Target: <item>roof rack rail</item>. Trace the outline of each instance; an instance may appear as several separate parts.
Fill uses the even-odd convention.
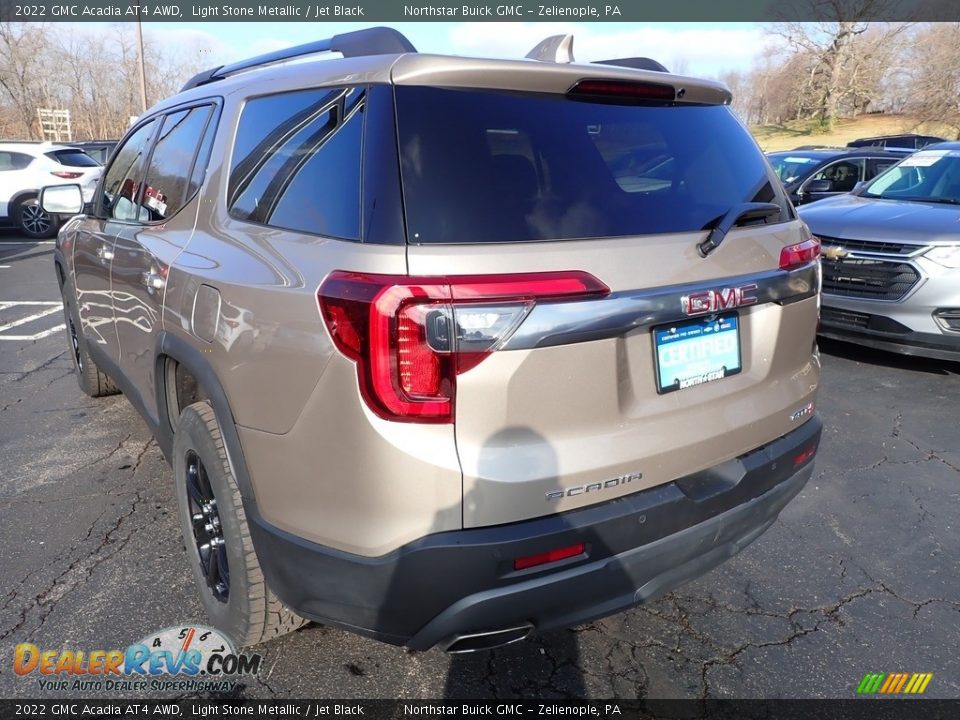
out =
[[[181,92],[222,79],[241,72],[282,62],[307,55],[329,52],[339,52],[345,57],[355,57],[390,54],[415,53],[416,49],[405,36],[393,28],[383,27],[375,27],[352,32],[339,34],[326,39],[292,47],[203,71],[194,76],[181,88]]]
[[[573,48],[573,34],[548,36],[535,46],[530,52],[526,54],[525,58],[543,62],[562,63],[574,63]]]
[[[598,64],[616,66],[647,70],[659,72],[669,72],[667,68],[657,61],[650,58],[642,57],[633,57],[631,58],[625,58],[596,61],[592,64]]]

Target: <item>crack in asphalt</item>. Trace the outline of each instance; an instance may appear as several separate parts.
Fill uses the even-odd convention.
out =
[[[7,497],[0,497],[0,507],[10,507],[29,504],[36,505],[46,505],[60,503],[86,500],[103,499],[105,492],[93,492],[80,495],[41,499],[31,498]],[[137,491],[129,490],[125,491],[112,489],[109,493],[110,497],[125,497],[131,495],[135,495]]]
[[[69,565],[30,598],[18,613],[18,619],[12,627],[0,633],[0,641],[21,630],[28,622],[32,612],[39,608],[40,612],[39,621],[25,637],[30,638],[41,629],[59,601],[72,590],[85,582],[100,565],[110,559],[124,548],[136,531],[135,527],[126,536],[116,537],[124,523],[136,512],[144,501],[142,489],[122,491],[118,492],[116,487],[110,487],[99,493],[93,493],[85,497],[102,497],[119,498],[132,495],[133,499],[128,510],[118,516],[106,530],[101,540],[93,549],[74,558]],[[115,504],[110,504],[91,523],[85,535],[71,546],[63,556],[71,557],[93,538],[95,530]],[[105,461],[119,452],[132,436],[132,432],[113,449],[91,462],[74,471],[93,466]],[[9,608],[15,600],[21,596],[20,590],[29,577],[37,571],[31,571],[5,598],[3,609]],[[151,439],[145,443],[138,456],[132,474],[134,476],[149,448],[155,442]],[[22,502],[53,502],[33,499],[3,499],[4,505],[8,506]]]
[[[68,350],[63,350],[63,351],[47,360],[41,364],[29,370],[20,372],[14,372],[19,376],[15,378],[11,382],[21,382],[26,378],[33,374],[41,371],[49,367],[55,361],[67,354]]]
[[[139,490],[128,511],[122,514],[111,524],[96,547],[91,551],[75,559],[44,588],[33,596],[27,606],[21,609],[20,617],[14,626],[0,634],[0,641],[19,631],[26,625],[32,610],[38,607],[40,611],[39,622],[23,636],[29,640],[41,629],[59,601],[68,593],[85,582],[100,565],[111,558],[124,547],[133,535],[135,530],[123,537],[115,537],[127,519],[137,512],[139,506],[144,500]],[[94,528],[107,513],[106,509],[91,526],[83,540],[71,550],[77,550],[84,542],[92,537]],[[112,547],[112,552],[104,551]]]
[[[934,460],[939,461],[954,471],[960,473],[960,467],[939,455],[937,451],[931,449],[923,448],[902,433],[902,423],[903,413],[899,411],[894,421],[894,426],[890,436],[892,437],[903,440],[916,450],[926,456],[925,461]]]
[[[112,457],[122,450],[124,445],[132,438],[133,432],[126,435],[123,439],[118,442],[117,446],[112,449],[105,454],[101,455],[94,459],[80,466],[72,471],[74,473],[79,472],[84,469],[98,465]]]

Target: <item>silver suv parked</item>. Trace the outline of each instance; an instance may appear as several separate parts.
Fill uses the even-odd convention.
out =
[[[952,142],[931,146],[910,156],[852,194],[831,199],[801,209],[801,215],[823,243],[824,288],[821,335],[899,353],[960,361],[960,143]]]
[[[420,55],[394,30],[365,30],[203,73],[140,119],[116,148],[91,208],[62,228],[55,252],[79,383],[91,396],[122,390],[145,418],[172,466],[184,538],[201,597],[213,623],[244,644],[257,643],[312,619],[409,647],[470,651],[518,640],[531,632],[580,623],[642,603],[716,566],[759,536],[810,477],[822,425],[816,415],[819,246],[796,216],[763,154],[729,109],[730,93],[717,83],[672,75],[645,58],[586,64],[560,61],[569,41],[548,41],[523,61]],[[47,191],[43,202],[63,213],[80,209],[75,187]],[[345,58],[277,66],[277,62],[322,51],[340,51]]]

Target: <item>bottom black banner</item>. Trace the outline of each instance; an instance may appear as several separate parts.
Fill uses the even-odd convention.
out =
[[[582,701],[554,700],[547,701],[427,700],[246,700],[200,699],[162,701],[122,700],[56,701],[0,700],[0,718],[172,718],[291,718],[372,718],[377,719],[450,717],[455,718],[476,718],[484,716],[503,718],[608,718],[628,720],[699,720],[703,719],[758,720],[915,720],[954,720],[960,716],[960,700],[889,699],[863,698],[847,700],[587,700]]]

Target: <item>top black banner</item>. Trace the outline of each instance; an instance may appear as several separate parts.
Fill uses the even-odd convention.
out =
[[[449,0],[167,0],[85,0],[78,2],[67,0],[0,0],[0,22],[120,22],[221,21],[258,22],[364,22],[377,23],[442,21],[567,22],[751,21],[756,22],[798,21],[815,22],[876,22],[960,21],[960,0],[677,0],[673,2],[654,2],[650,0],[570,0],[491,2],[472,0],[462,4]]]

